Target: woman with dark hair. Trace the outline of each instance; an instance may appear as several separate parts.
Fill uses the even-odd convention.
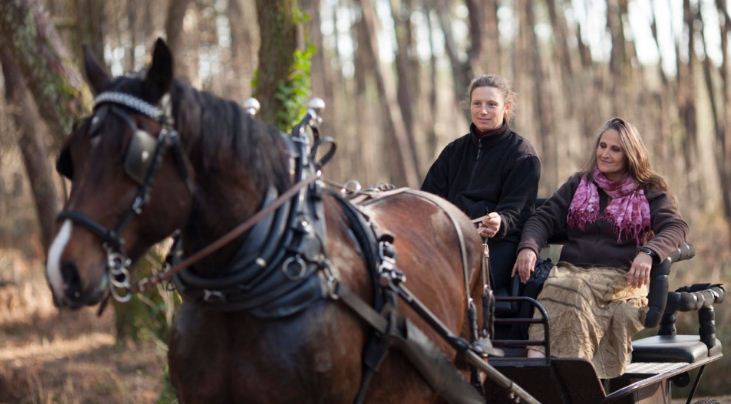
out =
[[[551,354],[557,357],[583,358],[592,362],[600,379],[612,378],[622,374],[630,360],[632,336],[642,329],[647,311],[647,289],[652,265],[665,259],[684,242],[688,227],[678,212],[674,198],[669,192],[665,180],[652,169],[644,143],[634,126],[620,118],[611,118],[600,130],[586,169],[575,174],[546,201],[526,223],[518,249],[519,253],[513,270],[523,282],[527,281],[535,265],[537,255],[548,239],[555,235],[564,235],[566,239],[558,264],[552,268],[538,299],[545,307],[549,315]],[[543,329],[533,324],[529,330],[529,340],[542,339]],[[529,357],[540,357],[544,354],[539,347],[529,347]]]
[[[487,75],[475,78],[471,83],[468,90],[471,120],[470,132],[447,145],[429,170],[421,189],[441,196],[457,206],[473,219],[480,218],[478,232],[483,237],[489,238],[490,266],[493,279],[493,289],[509,290],[511,272],[523,223],[533,212],[540,174],[540,161],[530,143],[511,129],[509,125],[515,106],[515,95],[504,78],[496,75]]]

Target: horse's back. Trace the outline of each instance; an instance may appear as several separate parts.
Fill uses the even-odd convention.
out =
[[[395,239],[396,265],[406,276],[406,286],[420,299],[449,327],[458,334],[465,322],[466,308],[465,275],[473,296],[480,288],[476,288],[481,261],[481,241],[469,218],[452,204],[435,195],[408,189],[403,189],[387,193],[382,197],[371,200],[363,205],[363,210],[374,222],[379,232],[391,234]],[[462,251],[466,254],[463,262]]]

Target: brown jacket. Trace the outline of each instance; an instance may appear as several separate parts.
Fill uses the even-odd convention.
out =
[[[529,248],[538,253],[550,238],[557,237],[566,239],[559,259],[583,267],[606,266],[623,268],[628,270],[639,251],[636,241],[621,239],[619,242],[611,224],[601,219],[587,226],[585,230],[574,228],[567,228],[567,218],[568,210],[575,191],[582,177],[577,173],[571,177],[557,190],[555,194],[539,207],[534,215],[525,224],[518,249]],[[656,253],[660,261],[668,257],[685,239],[688,227],[678,212],[672,197],[666,192],[652,188],[645,189],[645,194],[650,206],[651,228],[656,235],[644,245]],[[599,188],[600,202],[600,218],[608,202],[608,196]]]

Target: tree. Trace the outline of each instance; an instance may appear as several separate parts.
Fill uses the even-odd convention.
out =
[[[393,147],[387,150],[394,150],[399,167],[391,170],[393,181],[398,184],[414,187],[419,186],[419,178],[417,172],[417,168],[414,163],[416,160],[413,155],[415,151],[411,149],[401,110],[385,81],[385,74],[382,66],[379,62],[376,32],[376,18],[373,6],[369,0],[363,0],[362,4],[362,21],[366,36],[363,45],[370,58],[374,63],[374,72],[379,96],[381,100],[382,112],[386,129],[393,141]]]
[[[83,59],[83,47],[79,45],[87,45],[98,60],[104,61],[104,35],[105,13],[105,3],[97,0],[73,0],[72,5],[75,16],[75,29],[73,33],[73,43],[78,44],[72,51],[75,59],[79,65]]]
[[[413,153],[411,153],[413,159],[412,164],[419,170],[421,166],[419,156],[419,149],[415,137],[415,133],[421,133],[421,128],[415,118],[415,109],[419,107],[420,91],[420,70],[418,60],[415,60],[415,53],[412,28],[410,18],[412,9],[410,0],[391,0],[390,4],[396,38],[396,54],[397,98],[399,107],[401,111],[409,146]]]
[[[310,58],[299,46],[301,41],[298,27],[304,17],[298,6],[297,0],[256,0],[256,4],[261,42],[259,50],[259,63],[256,74],[254,96],[261,102],[260,118],[286,131],[301,117],[309,90],[309,78]]]
[[[189,72],[184,52],[183,23],[184,18],[191,0],[170,0],[165,21],[165,27],[166,41],[169,48],[173,51],[175,71],[175,76],[188,76]]]
[[[256,50],[254,46],[253,30],[255,30],[256,22],[256,18],[253,5],[248,3],[246,9],[240,0],[228,0],[228,15],[231,39],[230,49],[231,55],[232,69],[235,81],[234,90],[231,91],[233,98],[240,101],[252,95],[251,80],[256,64]]]
[[[70,61],[68,54],[47,14],[38,0],[0,1],[0,38],[10,51],[33,95],[41,116],[45,119],[56,145],[60,145],[71,129],[73,122],[88,110],[91,102],[91,96],[78,70]]]
[[[41,240],[45,251],[50,245],[55,216],[58,209],[56,191],[50,174],[52,170],[47,159],[48,154],[46,146],[41,135],[46,132],[41,126],[41,120],[36,111],[36,107],[28,96],[28,92],[18,67],[14,63],[10,51],[4,46],[0,46],[0,60],[5,81],[5,99],[11,107],[10,114],[20,133],[18,144],[27,176],[31,179],[30,183],[37,217],[41,233]]]

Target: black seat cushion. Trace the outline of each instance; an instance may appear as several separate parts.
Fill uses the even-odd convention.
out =
[[[707,345],[700,340],[698,335],[676,335],[674,336],[655,336],[633,341],[632,362],[684,362],[693,363],[698,360],[706,358],[710,355],[714,355],[721,351],[721,341],[717,341],[710,353]]]

